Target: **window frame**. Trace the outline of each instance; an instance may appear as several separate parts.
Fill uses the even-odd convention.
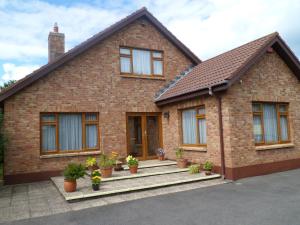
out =
[[[160,78],[164,77],[164,71],[165,73],[164,64],[164,52],[161,50],[149,49],[145,48],[141,48],[124,46],[120,46],[119,49],[119,62],[120,74],[123,75],[138,77],[145,78]],[[151,74],[138,74],[134,73],[133,68],[133,56],[132,51],[134,50],[138,50],[149,51],[150,53],[150,60]],[[130,60],[130,68],[131,72],[130,73],[126,72],[122,72],[121,67],[121,59],[122,57],[131,59]],[[162,64],[162,74],[154,74],[154,61],[160,61]],[[130,55],[126,54],[122,54],[120,50],[122,49],[127,49],[130,51]],[[157,52],[161,54],[161,58],[157,57],[154,57],[154,53]]]
[[[180,110],[181,118],[181,145],[185,147],[206,147],[207,145],[207,123],[206,126],[206,131],[205,129],[206,135],[206,142],[205,144],[201,144],[200,141],[199,124],[199,120],[201,119],[205,119],[205,122],[207,122],[206,119],[206,110],[205,105],[201,105],[201,106],[192,107],[188,108],[185,108]],[[190,110],[193,109],[196,111],[196,144],[187,144],[183,142],[183,120],[182,115],[183,111],[188,110]],[[200,109],[204,109],[205,111],[205,113],[203,114],[198,114],[198,112]]]
[[[271,145],[282,144],[291,143],[290,127],[289,110],[289,103],[281,102],[252,102],[252,124],[253,128],[252,132],[254,139],[255,146],[260,146]],[[275,105],[276,110],[277,122],[277,132],[278,138],[277,142],[265,142],[264,120],[264,113],[263,108],[265,104],[271,104]],[[261,125],[262,141],[260,142],[255,142],[254,132],[254,124],[253,122],[254,116],[260,116]],[[280,117],[282,116],[286,116],[287,120],[287,132],[288,137],[286,141],[282,141],[281,138],[281,130]],[[260,111],[254,111],[253,109],[253,105],[259,105],[260,107]],[[280,106],[284,106],[286,107],[286,111],[284,112],[280,112]]]
[[[100,139],[99,118],[99,113],[97,112],[41,112],[40,115],[40,155],[62,154],[71,153],[90,152],[94,151],[98,151],[100,148]],[[59,146],[59,115],[62,114],[81,114],[82,120],[82,148],[77,150],[66,150],[60,151]],[[43,148],[43,133],[42,129],[44,125],[54,125],[55,127],[55,135],[56,141],[55,145],[56,149],[54,150],[44,151]],[[97,127],[97,144],[96,148],[86,148],[86,125],[96,125]],[[46,115],[55,115],[55,120],[53,121],[43,121],[42,117]],[[96,116],[96,120],[86,120],[86,114],[95,114]]]

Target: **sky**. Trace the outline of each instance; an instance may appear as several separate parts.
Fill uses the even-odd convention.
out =
[[[300,55],[300,25],[299,20],[300,0],[194,0],[138,0],[134,1],[126,0],[88,0],[84,1],[70,0],[51,0],[47,1],[37,0],[0,0],[0,84],[11,79],[18,80],[48,62],[48,34],[53,28],[54,21],[58,23],[60,32],[65,33],[66,43],[66,50],[70,49],[112,24],[144,6],[159,20],[180,40],[196,54],[202,61],[209,58],[277,30],[299,59]]]

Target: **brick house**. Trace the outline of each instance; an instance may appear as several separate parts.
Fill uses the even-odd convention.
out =
[[[203,62],[172,34],[154,17],[144,7],[67,52],[64,52],[64,36],[55,24],[54,31],[49,33],[49,60],[47,64],[0,93],[0,100],[4,115],[4,128],[9,140],[5,154],[4,171],[5,183],[18,183],[46,179],[60,173],[68,162],[84,162],[88,155],[97,155],[101,152],[117,151],[123,156],[131,154],[143,160],[156,158],[155,150],[160,147],[165,148],[167,158],[175,159],[174,148],[181,147],[185,150],[185,157],[194,162],[213,161],[216,171],[224,174],[226,178],[234,179],[296,168],[300,167],[300,103],[297,97],[300,93],[300,62],[276,32]]]

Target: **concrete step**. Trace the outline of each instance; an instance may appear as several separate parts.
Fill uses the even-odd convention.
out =
[[[119,171],[114,171],[112,177],[106,178],[102,178],[102,182],[114,181],[118,180],[129,179],[135,179],[141,177],[154,176],[159,175],[176,173],[185,172],[189,170],[188,168],[178,168],[177,165],[163,165],[165,166],[149,167],[139,168],[137,174],[130,174],[129,170]]]
[[[147,160],[145,161],[139,161],[139,169],[149,168],[156,167],[168,166],[172,165],[176,165],[177,163],[176,161],[168,160],[161,161],[157,160]],[[125,165],[123,166],[124,170],[128,170],[129,169],[127,165]]]
[[[60,192],[67,201],[73,201],[84,200],[84,199],[100,197],[125,193],[163,187],[188,183],[193,182],[199,182],[212,179],[219,179],[221,176],[218,174],[214,174],[207,177],[203,172],[198,174],[189,174],[188,171],[175,173],[163,174],[152,176],[139,177],[135,177],[135,179],[130,179],[112,180],[108,182],[102,182],[99,191],[93,191],[91,186],[91,182],[89,177],[84,178],[77,181],[77,191],[72,193],[66,193],[63,188],[64,178],[62,177],[55,177],[51,178],[54,183]]]

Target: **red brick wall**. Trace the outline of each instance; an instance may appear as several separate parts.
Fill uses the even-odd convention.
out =
[[[163,133],[164,147],[166,150],[166,155],[168,158],[175,159],[175,148],[179,147],[183,147],[185,149],[184,156],[187,159],[192,162],[198,162],[203,163],[207,160],[212,161],[216,166],[220,166],[220,142],[219,135],[218,116],[217,99],[214,97],[204,97],[193,100],[179,103],[171,105],[168,105],[163,108],[163,111],[169,111],[170,115],[169,119],[163,118]],[[207,136],[207,147],[198,147],[194,148],[186,147],[181,144],[181,110],[184,109],[203,105],[205,106],[206,114]]]
[[[299,81],[278,54],[274,52],[271,54],[265,54],[260,62],[255,65],[241,78],[242,82],[238,82],[230,88],[227,94],[225,95],[224,100],[228,106],[230,125],[228,129],[230,133],[230,140],[233,164],[229,167],[242,167],[295,159],[300,159],[300,122],[298,118],[300,118],[300,99],[299,101],[300,90]],[[252,101],[289,102],[289,114],[292,143],[296,146],[292,148],[286,148],[272,149],[261,151],[257,150],[254,143],[253,130]]]
[[[148,22],[144,21],[147,26],[142,26],[141,21],[137,21],[118,33],[87,51],[53,72],[5,101],[5,129],[9,138],[8,148],[5,157],[5,175],[10,175],[37,172],[62,170],[69,161],[83,161],[87,157],[71,157],[44,159],[40,159],[40,138],[39,117],[41,112],[99,112],[99,126],[102,131],[103,148],[106,153],[112,150],[118,151],[121,155],[126,156],[126,112],[151,112],[160,111],[153,102],[154,95],[164,84],[189,66],[192,62],[187,58]],[[164,51],[164,68],[166,81],[145,79],[125,78],[120,76],[119,49],[120,45],[160,50]]]

